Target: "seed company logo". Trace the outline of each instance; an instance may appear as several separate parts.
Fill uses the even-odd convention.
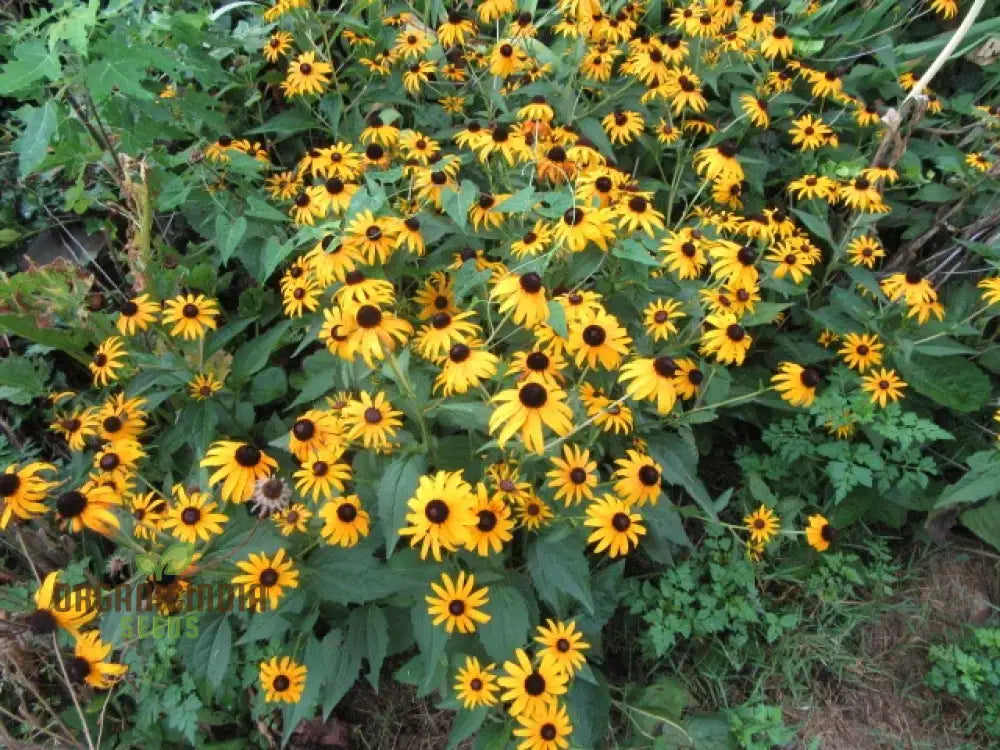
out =
[[[193,583],[183,576],[190,572],[193,556],[190,545],[174,545],[158,557],[151,554],[137,555],[135,569],[146,578],[138,583],[107,584],[77,584],[55,583],[52,607],[57,611],[83,609],[94,610],[101,614],[111,612],[120,613],[120,636],[126,638],[159,638],[198,637],[198,618],[204,613],[223,613],[239,611],[262,612],[269,610],[269,600],[265,587],[259,584]]]

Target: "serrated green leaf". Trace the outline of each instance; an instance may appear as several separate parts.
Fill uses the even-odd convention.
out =
[[[382,475],[377,489],[378,511],[382,523],[386,546],[386,557],[391,557],[399,537],[399,530],[406,525],[405,518],[408,508],[407,503],[415,492],[419,479],[427,470],[426,457],[422,454],[409,454],[395,458]]]
[[[57,124],[57,107],[54,101],[50,100],[40,107],[25,106],[18,114],[24,124],[24,130],[14,143],[13,147],[19,158],[19,175],[22,179],[32,172],[45,158],[52,135],[56,132]]]

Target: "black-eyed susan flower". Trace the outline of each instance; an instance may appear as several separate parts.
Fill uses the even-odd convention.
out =
[[[732,181],[740,181],[744,179],[744,171],[737,158],[737,148],[735,142],[726,140],[713,147],[707,147],[696,152],[694,159],[694,165],[697,173],[704,176],[705,180],[710,181],[721,178]]]
[[[569,337],[566,349],[572,354],[577,365],[581,367],[585,365],[590,368],[602,367],[606,369],[616,369],[629,350],[631,339],[615,317],[603,311],[592,313],[582,318],[569,327]]]
[[[572,734],[573,730],[565,705],[556,700],[553,700],[532,715],[526,713],[516,716],[520,726],[513,729],[513,735],[521,740],[518,745],[519,750],[563,750],[569,747],[569,738]]]
[[[467,343],[456,343],[451,346],[442,362],[442,370],[435,380],[435,389],[440,389],[445,397],[455,393],[462,394],[488,380],[496,374],[499,358],[485,349],[481,341],[471,340]]]
[[[360,440],[366,448],[383,448],[387,447],[401,425],[402,412],[393,408],[383,392],[379,392],[374,397],[362,391],[357,399],[351,400],[342,411],[342,416],[346,430],[346,437],[350,440]]]
[[[786,58],[792,54],[794,44],[786,29],[782,26],[775,26],[767,37],[764,38],[760,45],[761,54],[767,59]]]
[[[501,700],[512,702],[507,711],[513,716],[533,717],[544,713],[548,707],[557,697],[566,693],[568,676],[553,660],[546,658],[537,659],[534,664],[523,649],[516,649],[513,660],[505,662],[503,666],[504,674],[497,678],[497,683],[506,690],[501,696]]]
[[[96,415],[99,430],[98,434],[101,440],[109,442],[116,442],[120,440],[137,440],[145,428],[147,414],[143,409],[145,402],[141,397],[129,398],[120,393],[112,396],[102,405]]]
[[[582,633],[577,631],[575,622],[563,622],[547,619],[545,626],[539,625],[536,630],[537,634],[534,640],[543,646],[538,655],[543,658],[549,658],[557,664],[571,677],[576,672],[587,662],[583,652],[590,648],[590,644],[584,641]]]
[[[829,201],[837,196],[837,183],[829,177],[807,174],[789,183],[788,189],[800,200],[817,198]]]
[[[349,346],[352,354],[361,354],[362,358],[369,367],[374,367],[375,362],[384,358],[395,349],[397,345],[402,346],[413,332],[413,326],[408,322],[398,317],[390,311],[381,309],[375,304],[352,305],[344,310],[346,327],[349,337]]]
[[[463,312],[452,314],[444,312],[434,313],[426,325],[419,330],[414,338],[413,344],[416,352],[425,358],[432,361],[439,361],[451,348],[454,344],[467,343],[477,337],[482,331],[472,320],[474,313],[470,312]]]
[[[123,336],[132,336],[138,331],[147,330],[150,324],[156,320],[156,316],[160,309],[158,304],[149,300],[149,295],[143,294],[125,302],[119,309],[119,316],[115,324]]]
[[[492,553],[498,553],[503,549],[503,545],[511,540],[514,523],[511,519],[511,510],[499,493],[491,497],[485,483],[477,483],[475,490],[476,501],[473,509],[478,519],[476,525],[468,528],[469,537],[465,547],[470,551],[474,551],[480,556],[485,557]]]
[[[837,533],[824,516],[817,514],[809,516],[807,525],[804,532],[808,544],[818,551],[822,552],[828,550]]]
[[[937,294],[929,279],[914,271],[896,273],[884,278],[880,282],[881,289],[891,301],[904,300],[907,305],[913,305],[937,301]]]
[[[544,453],[543,425],[548,427],[558,435],[565,436],[572,430],[572,412],[566,404],[566,394],[563,390],[535,382],[529,382],[514,388],[502,391],[491,399],[497,405],[489,420],[489,434],[496,434],[497,444],[502,449],[513,435],[519,432],[527,450],[537,453]]]
[[[522,274],[508,274],[497,282],[491,293],[491,298],[498,302],[500,312],[505,315],[509,313],[515,324],[531,327],[547,320],[549,316],[549,310],[546,298],[546,290],[540,275],[534,272],[529,272]]]
[[[584,525],[593,529],[587,540],[588,544],[595,544],[594,552],[599,553],[607,550],[609,557],[613,558],[626,554],[639,543],[639,537],[645,535],[646,529],[642,522],[642,515],[632,510],[629,503],[610,495],[606,495],[590,504],[587,509]]]
[[[594,489],[598,483],[597,462],[591,459],[589,450],[570,445],[563,444],[563,457],[552,457],[551,462],[555,467],[546,474],[549,479],[548,486],[556,490],[555,495],[556,500],[562,499],[567,506],[578,504],[582,499],[591,500],[594,495]]]
[[[233,584],[255,589],[258,593],[255,598],[258,603],[256,606],[263,608],[262,598],[266,597],[269,608],[275,609],[285,589],[298,588],[298,574],[291,560],[285,560],[285,550],[282,548],[277,551],[273,557],[269,557],[265,554],[250,553],[246,561],[236,561],[236,565],[244,574],[235,576],[230,580]]]
[[[281,702],[295,704],[300,701],[304,690],[307,678],[307,667],[294,662],[290,657],[273,657],[265,662],[261,662],[259,666],[259,679],[267,702]]]
[[[671,271],[676,274],[680,280],[695,279],[699,277],[708,262],[705,251],[705,244],[697,230],[686,228],[668,234],[660,248],[664,255],[663,263]]]
[[[701,343],[702,353],[714,355],[719,363],[741,365],[744,361],[752,342],[752,336],[737,321],[736,317],[729,313],[707,315],[705,319],[706,329],[702,332]]]
[[[792,144],[798,146],[803,150],[813,150],[826,145],[829,137],[834,131],[820,119],[809,114],[805,114],[801,117],[792,121],[792,126],[788,131],[792,138]]]
[[[308,462],[312,456],[327,449],[343,451],[343,428],[339,419],[332,413],[320,410],[313,409],[300,416],[294,423],[289,434],[289,451],[303,463]]]
[[[272,469],[277,467],[277,461],[251,444],[237,441],[221,440],[213,443],[200,463],[201,467],[212,467],[216,469],[209,481],[212,486],[223,482],[221,493],[223,500],[229,502],[244,502],[251,497],[256,481],[269,476]]]
[[[320,94],[329,83],[334,69],[331,64],[323,60],[317,60],[315,52],[309,51],[300,54],[294,61],[290,62],[285,79],[281,82],[281,87],[287,97],[309,94]]]
[[[328,544],[347,548],[355,546],[360,540],[368,535],[370,530],[370,515],[363,509],[360,498],[353,494],[329,500],[318,510],[318,515],[324,522],[320,534]]]
[[[766,506],[762,505],[744,518],[744,523],[750,535],[751,541],[765,545],[773,539],[780,529],[780,520],[773,510]]]
[[[118,483],[122,483],[128,480],[134,473],[138,461],[147,455],[139,443],[133,440],[118,440],[105,446],[95,454],[93,461],[94,475],[98,481],[112,481]]]
[[[89,483],[76,490],[71,490],[60,495],[56,502],[57,518],[66,524],[68,530],[77,533],[86,528],[103,535],[111,534],[120,527],[119,518],[110,510],[121,503],[121,499],[111,487]]]
[[[850,261],[853,265],[862,266],[873,269],[878,261],[885,256],[885,251],[879,242],[874,236],[865,234],[852,239],[847,246],[847,254]]]
[[[539,349],[515,352],[507,366],[507,371],[518,376],[518,381],[531,382],[538,382],[547,387],[558,388],[565,379],[563,373],[566,367],[566,363],[562,355],[556,352],[549,352]]]
[[[391,305],[394,300],[394,289],[392,283],[384,279],[370,277],[360,270],[354,269],[345,272],[340,280],[343,285],[333,294],[333,301],[345,308],[342,317],[345,321],[350,321],[353,313],[357,312],[356,308],[363,305],[372,305],[378,307]]]
[[[973,152],[965,155],[965,163],[973,169],[982,172],[988,172],[993,165],[993,162],[978,152]]]
[[[814,368],[802,366],[792,362],[782,362],[779,366],[779,372],[772,377],[771,381],[781,398],[793,406],[810,406],[815,399],[816,389],[823,379],[820,373]]]
[[[62,628],[75,637],[80,637],[80,630],[93,620],[98,614],[92,597],[86,596],[84,591],[78,589],[71,591],[65,596],[57,598],[55,593],[60,571],[53,571],[46,575],[33,597],[36,608],[26,616],[26,624],[35,634],[46,635],[55,633],[58,628]]]
[[[43,462],[29,462],[19,469],[17,464],[9,465],[0,476],[0,529],[6,529],[12,519],[25,520],[44,514],[49,510],[42,501],[50,490],[59,483],[44,479],[40,474],[57,471],[55,465]]]
[[[69,448],[74,451],[79,451],[83,449],[88,438],[95,437],[100,424],[100,420],[96,409],[92,407],[83,407],[61,414],[57,414],[54,422],[50,425],[50,429],[64,438]]]
[[[188,384],[188,392],[192,399],[197,400],[206,400],[222,389],[222,382],[211,372],[197,374]]]
[[[139,539],[153,539],[161,528],[163,518],[168,509],[167,501],[156,492],[148,492],[143,494],[133,494],[126,499],[126,506],[133,518],[133,535]]]
[[[957,0],[933,0],[930,4],[930,8],[941,17],[947,20],[954,18],[958,12],[958,5]]]
[[[884,345],[879,339],[877,335],[871,334],[858,334],[850,333],[843,338],[843,346],[838,351],[848,366],[862,373],[870,367],[881,365],[883,358],[882,352]]]
[[[466,634],[474,632],[478,624],[489,622],[492,616],[482,611],[482,607],[489,603],[487,587],[475,589],[475,577],[460,570],[455,581],[446,573],[442,573],[440,585],[434,582],[430,583],[434,596],[428,595],[424,597],[428,607],[428,613],[433,619],[433,625],[444,624],[447,634],[457,630],[461,633]]]
[[[871,402],[885,407],[889,401],[895,402],[901,398],[908,384],[899,377],[894,370],[882,368],[878,370],[873,369],[871,373],[862,379],[862,390],[870,394]]]
[[[565,246],[573,252],[582,252],[590,242],[606,252],[616,237],[614,226],[614,212],[609,208],[585,208],[581,206],[575,206],[566,210],[563,215],[556,223],[553,234],[555,242]]]
[[[297,491],[304,497],[312,495],[312,499],[315,503],[321,498],[328,499],[332,496],[334,488],[343,493],[345,486],[344,482],[351,478],[352,474],[351,469],[348,465],[337,461],[341,452],[328,447],[313,455],[293,474],[296,484]]]
[[[615,402],[589,383],[583,383],[580,389],[580,398],[586,410],[588,417],[603,431],[624,434],[631,432],[633,425],[633,416],[631,410],[619,400]]]
[[[685,316],[679,302],[671,299],[657,299],[650,303],[643,311],[643,321],[647,332],[653,341],[662,341],[668,339],[671,334],[677,334],[677,329],[673,321]]]
[[[984,302],[988,305],[996,305],[1000,304],[1000,276],[996,276],[982,279],[978,282],[977,287],[982,290],[981,295]]]
[[[515,505],[515,511],[521,527],[531,531],[537,531],[548,523],[554,516],[553,510],[544,501],[532,492],[529,492],[520,497]]]
[[[99,632],[95,630],[80,635],[75,644],[73,658],[66,663],[66,669],[71,681],[78,683],[85,683],[97,689],[108,689],[127,672],[128,666],[108,661],[113,647],[101,641]]]
[[[127,355],[121,337],[111,336],[100,343],[88,366],[91,371],[95,385],[103,386],[118,378],[118,370],[122,369],[125,365],[124,359]]]
[[[168,300],[163,303],[164,308],[162,320],[165,325],[173,325],[169,333],[173,336],[179,336],[187,340],[194,340],[204,337],[206,331],[215,329],[217,325],[216,317],[219,313],[218,303],[202,294],[187,294]]]
[[[289,32],[283,31],[277,31],[270,36],[264,43],[262,51],[265,58],[268,62],[273,63],[277,62],[280,57],[286,55],[292,48],[293,37]]]
[[[890,210],[884,203],[877,186],[864,176],[859,176],[841,185],[838,190],[838,197],[841,202],[849,207],[865,213],[885,213]]]
[[[653,237],[656,232],[664,228],[663,214],[655,209],[648,195],[638,195],[625,193],[622,200],[615,209],[619,222],[619,228],[631,233],[639,229],[643,230],[648,236]]]
[[[409,511],[406,516],[407,526],[399,531],[400,536],[409,536],[411,548],[420,545],[420,558],[425,559],[429,551],[436,561],[441,561],[441,550],[452,551],[465,546],[469,539],[469,528],[478,524],[478,517],[475,512],[476,498],[471,487],[463,478],[461,472],[438,471],[432,476],[421,476],[414,495],[408,502]]]
[[[614,473],[614,490],[617,496],[630,504],[644,505],[648,502],[655,505],[658,501],[661,493],[662,470],[658,463],[651,458],[634,450],[627,450],[625,458],[617,459],[614,464],[618,467]]]
[[[496,684],[495,664],[482,665],[477,658],[466,656],[464,666],[456,672],[454,687],[457,696],[465,709],[472,710],[480,706],[494,706],[498,701],[497,693],[500,687]]]
[[[626,110],[617,109],[602,119],[602,124],[612,143],[628,144],[639,134],[644,130],[644,123],[642,117],[638,112]]]
[[[187,490],[179,483],[172,488],[173,500],[162,522],[162,530],[169,531],[176,538],[182,542],[194,544],[199,540],[207,541],[213,536],[222,532],[222,524],[228,521],[228,517],[222,513],[216,512],[217,505],[208,494],[193,490]]]
[[[667,354],[654,358],[638,358],[627,363],[620,370],[619,381],[626,385],[626,396],[638,400],[649,400],[656,403],[658,413],[667,415],[672,409],[676,400],[676,389],[673,381],[677,371],[676,361]]]

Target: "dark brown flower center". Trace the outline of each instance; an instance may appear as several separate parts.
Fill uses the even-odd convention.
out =
[[[364,412],[363,416],[366,423],[374,425],[380,423],[383,418],[382,412],[377,407],[368,407]]]
[[[485,509],[478,511],[478,520],[477,527],[479,531],[487,533],[493,530],[496,526],[498,522],[497,516],[492,510]]]
[[[544,677],[536,671],[526,676],[524,680],[524,689],[527,694],[533,697],[541,696],[546,691],[546,682]]]
[[[351,503],[344,502],[337,507],[336,515],[341,522],[347,524],[351,523],[357,518],[357,508]]]
[[[356,315],[357,323],[363,328],[369,329],[377,327],[382,322],[382,312],[376,307],[372,305],[363,305],[358,310]]]
[[[584,484],[588,477],[587,473],[583,468],[575,467],[569,473],[569,477],[572,482],[576,484]]]
[[[582,334],[583,341],[588,345],[594,347],[599,347],[606,341],[606,333],[603,327],[596,325],[589,325],[584,330]]]
[[[309,441],[316,433],[316,428],[315,423],[311,420],[302,418],[294,423],[292,431],[295,438],[300,441]]]
[[[542,287],[542,281],[540,276],[534,272],[530,272],[520,276],[520,280],[519,281],[521,289],[527,293],[532,294],[538,293]]]
[[[434,524],[441,524],[445,522],[449,516],[450,512],[448,505],[443,500],[437,499],[433,499],[425,506],[425,516],[427,520]]]
[[[745,336],[745,332],[741,325],[735,324],[731,324],[726,329],[726,335],[731,341],[736,342],[742,341]]]
[[[623,512],[617,512],[612,518],[612,527],[619,533],[625,532],[631,526],[631,520],[628,514]]]
[[[463,601],[455,599],[450,601],[448,605],[448,612],[454,617],[461,616],[465,611],[465,605]]]
[[[259,573],[259,581],[262,586],[269,587],[276,585],[279,579],[279,574],[274,568],[268,568]]]
[[[550,742],[556,739],[557,735],[557,729],[555,725],[551,723],[544,723],[539,730],[539,735],[545,742]]]
[[[108,357],[103,353],[99,353],[94,356],[93,361],[94,365],[100,368],[105,366],[108,361]]]
[[[574,207],[569,209],[563,214],[563,222],[570,226],[576,226],[583,222],[585,215],[582,209]]]
[[[649,487],[657,486],[660,481],[660,473],[658,469],[651,465],[647,464],[642,466],[638,471],[637,475],[641,483],[646,486]]]
[[[800,380],[803,386],[810,388],[814,388],[820,384],[822,377],[816,369],[812,368],[805,368],[800,375]]]
[[[85,495],[78,491],[70,491],[60,496],[56,504],[57,512],[64,518],[75,518],[83,512],[87,505],[88,501]]]
[[[276,675],[272,682],[272,687],[274,691],[280,693],[288,690],[291,684],[289,677],[283,674]]]
[[[535,409],[543,407],[547,400],[547,393],[545,388],[541,384],[535,383],[529,383],[521,387],[519,394],[519,400],[525,407]]]
[[[197,524],[201,518],[201,511],[195,507],[187,507],[181,512],[180,517],[182,523],[189,526]]]
[[[238,447],[234,453],[234,458],[239,465],[245,468],[251,468],[257,466],[261,459],[261,452],[253,446],[248,444],[243,444]]]
[[[1,475],[0,476],[0,496],[7,497],[14,495],[21,485],[21,480],[16,474],[10,473],[6,473]]]
[[[312,66],[308,63],[300,63],[299,69],[302,75],[310,75],[312,71]]]

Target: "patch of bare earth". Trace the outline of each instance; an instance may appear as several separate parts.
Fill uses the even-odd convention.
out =
[[[1000,558],[988,550],[974,549],[964,543],[936,548],[915,565],[883,616],[860,632],[856,662],[840,680],[816,680],[810,706],[785,706],[786,716],[801,726],[797,748],[817,747],[823,750],[879,750],[886,748],[913,750],[952,750],[988,746],[961,731],[967,718],[959,705],[929,691],[922,682],[929,667],[927,656],[929,646],[959,635],[962,627],[984,625],[993,614],[990,603],[1000,603]]]

